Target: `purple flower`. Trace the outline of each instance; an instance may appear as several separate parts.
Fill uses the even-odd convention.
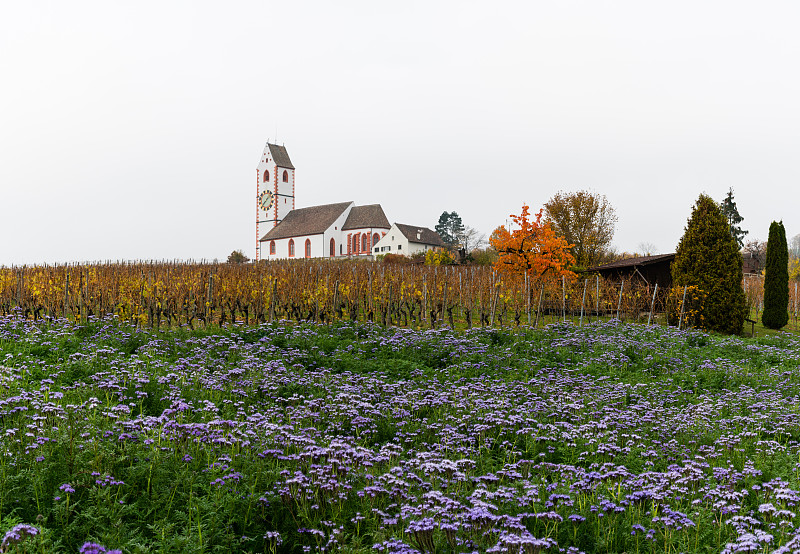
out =
[[[96,543],[90,542],[85,542],[79,550],[79,554],[108,554],[106,548]]]
[[[25,538],[35,536],[39,534],[38,528],[28,524],[19,524],[15,526],[5,534],[0,547],[4,553],[10,545],[18,543],[25,539]]]

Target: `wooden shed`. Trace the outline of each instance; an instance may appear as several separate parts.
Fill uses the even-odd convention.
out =
[[[625,259],[602,265],[589,268],[587,272],[596,273],[605,278],[617,281],[626,280],[626,281],[639,280],[645,284],[650,285],[658,284],[659,288],[671,286],[672,280],[670,266],[676,255],[675,253],[650,256],[644,256]]]

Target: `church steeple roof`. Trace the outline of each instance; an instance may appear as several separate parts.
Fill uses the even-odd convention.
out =
[[[271,156],[277,166],[282,168],[295,169],[292,163],[284,146],[272,144],[268,143],[267,145],[270,151]]]

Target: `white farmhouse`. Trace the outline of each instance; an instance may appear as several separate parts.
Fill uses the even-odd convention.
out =
[[[445,244],[437,233],[428,228],[424,227],[395,223],[391,227],[387,233],[373,247],[373,254],[377,255],[390,253],[410,256],[418,252],[425,252],[432,249],[444,247]]]

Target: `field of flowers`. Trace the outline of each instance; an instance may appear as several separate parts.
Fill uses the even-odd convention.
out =
[[[35,322],[10,316],[0,319],[0,534],[5,533],[0,551],[53,552],[102,551],[143,552],[455,552],[800,552],[800,342],[790,334],[751,339],[713,337],[697,331],[609,322],[580,326],[564,323],[536,329],[409,330],[364,323],[313,324],[280,322],[195,329],[142,329],[110,319],[80,323],[42,318]]]

